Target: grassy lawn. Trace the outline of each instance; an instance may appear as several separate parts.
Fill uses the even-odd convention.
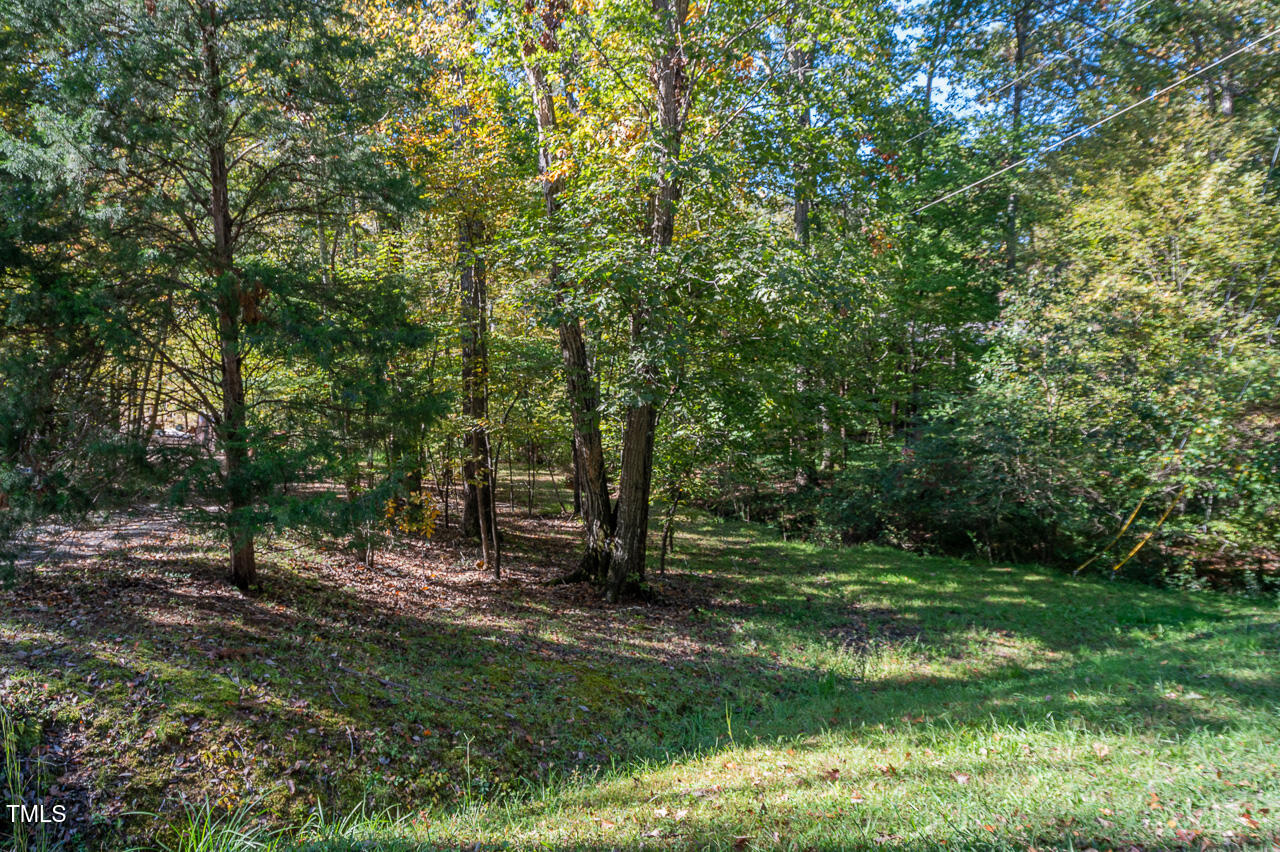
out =
[[[1269,603],[1069,577],[1033,567],[979,565],[870,548],[831,550],[780,541],[763,527],[686,517],[655,605],[608,608],[583,588],[542,584],[572,558],[572,522],[514,512],[507,520],[510,579],[494,582],[475,569],[468,551],[445,542],[389,554],[371,571],[338,554],[295,547],[269,558],[264,595],[245,600],[219,584],[210,544],[184,533],[141,553],[42,568],[33,580],[0,598],[0,696],[21,725],[22,753],[42,742],[49,768],[42,791],[77,807],[93,845],[169,844],[207,801],[216,822],[283,843],[308,842],[311,848],[748,849],[949,848],[1130,849],[1267,847],[1280,842],[1280,613]]]

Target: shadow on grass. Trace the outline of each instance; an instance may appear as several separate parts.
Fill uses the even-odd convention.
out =
[[[117,558],[49,564],[3,601],[0,689],[15,708],[47,721],[46,748],[68,743],[59,791],[77,796],[81,835],[93,833],[87,818],[111,819],[135,808],[173,814],[184,797],[238,803],[256,796],[276,819],[296,819],[320,801],[332,805],[449,803],[465,793],[489,798],[646,760],[713,749],[727,742],[730,724],[744,737],[797,737],[824,731],[898,726],[924,715],[957,724],[1034,724],[1054,715],[1102,732],[1142,728],[1176,734],[1224,729],[1275,709],[1280,679],[1252,656],[1275,657],[1278,623],[1237,602],[1064,577],[1041,569],[982,566],[873,549],[833,551],[766,540],[760,528],[696,519],[678,539],[683,567],[660,581],[664,605],[607,607],[587,588],[544,585],[574,557],[573,524],[508,517],[509,579],[497,582],[467,567],[470,550],[452,541],[367,571],[332,553],[314,559],[277,554],[264,570],[265,594],[246,599],[224,584],[218,555],[189,540],[172,544],[135,542]],[[868,669],[864,661],[878,654],[904,658],[898,667]]]

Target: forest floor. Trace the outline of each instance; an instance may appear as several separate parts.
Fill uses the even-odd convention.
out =
[[[0,704],[18,724],[12,737],[28,798],[68,807],[72,819],[48,826],[47,839],[86,849],[137,847],[248,849],[256,841],[317,849],[1071,849],[1266,848],[1280,842],[1280,614],[1273,603],[1068,577],[1033,567],[974,564],[871,548],[826,549],[780,540],[764,527],[686,514],[655,603],[608,607],[586,587],[544,583],[573,563],[576,523],[544,502],[541,514],[507,507],[504,579],[476,568],[473,550],[451,537],[382,551],[369,569],[343,551],[278,540],[261,553],[263,592],[246,598],[224,583],[220,542],[187,529],[176,517],[144,511],[108,527],[135,530],[121,539],[64,531],[63,548],[45,547],[14,588],[0,592]],[[14,835],[0,813],[0,841],[38,849],[39,837]]]

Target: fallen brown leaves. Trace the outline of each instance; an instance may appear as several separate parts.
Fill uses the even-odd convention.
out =
[[[595,588],[547,582],[566,571],[576,555],[579,523],[566,517],[525,519],[522,512],[504,514],[505,576],[500,583],[474,564],[474,546],[447,530],[433,543],[406,541],[378,553],[375,567],[365,566],[337,547],[265,541],[260,554],[263,593],[245,597],[225,582],[221,540],[191,533],[171,514],[150,509],[94,529],[60,533],[56,558],[30,572],[18,590],[0,591],[0,701],[47,721],[63,711],[84,719],[74,729],[47,727],[43,746],[57,772],[51,791],[61,803],[75,802],[73,831],[86,831],[91,816],[111,818],[129,811],[174,809],[185,799],[231,805],[267,794],[298,798],[301,806],[337,786],[344,775],[383,776],[411,794],[416,783],[452,784],[439,762],[456,750],[452,713],[494,728],[493,737],[518,740],[535,761],[562,745],[552,731],[488,720],[492,688],[482,681],[454,683],[432,692],[396,673],[425,643],[444,652],[433,664],[448,669],[450,653],[483,654],[486,647],[502,649],[495,666],[575,665],[568,671],[606,669],[595,648],[669,668],[703,665],[709,654],[724,652],[729,637],[689,615],[695,606],[713,607],[714,585],[673,571],[663,578],[659,598],[645,606],[605,606]],[[567,725],[591,711],[581,699],[530,693],[530,702],[565,702]],[[414,724],[398,708],[405,702],[437,709]],[[559,674],[541,676],[558,684]]]

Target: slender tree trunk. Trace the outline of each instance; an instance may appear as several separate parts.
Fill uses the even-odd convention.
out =
[[[216,282],[222,407],[219,433],[225,456],[226,519],[230,553],[232,582],[244,592],[257,582],[252,513],[255,497],[249,464],[246,400],[243,379],[242,325],[257,318],[258,291],[246,290],[234,266],[226,143],[226,109],[218,48],[219,11],[215,3],[205,2],[200,7],[204,19],[201,26],[202,50],[206,76],[206,126],[211,194],[210,207],[214,245],[211,266]]]
[[[1021,79],[1025,62],[1026,46],[1030,22],[1030,6],[1022,5],[1014,13],[1014,34],[1013,73],[1015,81],[1011,94],[1011,139],[1010,162],[1015,162],[1021,155],[1022,146],[1021,139],[1022,116],[1025,84]],[[1009,192],[1007,201],[1005,233],[1006,243],[1006,271],[1010,276],[1016,271],[1018,260],[1018,215],[1019,199],[1016,190]]]
[[[221,382],[222,408],[219,435],[224,450],[225,462],[228,531],[231,555],[231,574],[233,583],[242,590],[248,590],[256,581],[256,566],[253,524],[248,515],[254,503],[251,476],[247,469],[249,461],[245,390],[243,385],[239,306],[235,284],[225,280],[221,288],[234,292],[224,293],[218,300],[218,331],[222,377]],[[226,280],[235,277],[228,270],[219,276]]]
[[[148,357],[141,384],[136,405],[131,405],[131,430],[139,440],[145,440],[148,444],[152,438],[152,434],[144,430],[145,418],[145,405],[150,385],[150,380],[154,364],[160,359],[157,352],[153,357]]]
[[[487,492],[489,498],[488,511],[489,535],[489,549],[494,579],[501,579],[502,545],[497,521],[496,474],[491,473],[490,481],[488,485]]]
[[[808,141],[805,137],[812,123],[811,109],[807,102],[806,85],[813,61],[814,52],[812,47],[803,47],[798,43],[796,29],[800,23],[792,17],[786,24],[787,36],[786,59],[791,78],[791,97],[798,105],[795,116],[798,143],[794,147],[792,164],[793,204],[793,235],[798,244],[807,252],[810,242],[812,203],[814,189],[808,154]],[[803,487],[811,484],[817,479],[812,460],[812,437],[807,425],[802,423],[795,443],[801,458],[801,466],[797,468],[795,478],[797,485]],[[802,402],[806,392],[812,389],[812,381],[803,368],[795,383]],[[830,428],[823,412],[820,418],[820,424],[824,433]]]
[[[497,472],[494,468],[488,426],[488,381],[487,332],[488,316],[486,267],[483,249],[487,239],[486,222],[477,210],[466,210],[458,217],[457,236],[460,292],[462,311],[462,405],[467,424],[463,458],[464,492],[462,527],[464,534],[479,534],[483,562],[498,579],[502,575],[496,518],[496,497]],[[460,65],[452,69],[453,80],[462,99],[454,108],[452,117],[456,146],[463,147],[472,116],[465,94],[466,69]],[[475,3],[465,0],[464,14],[469,24],[476,19]]]
[[[643,582],[644,578],[657,411],[653,401],[657,391],[657,369],[643,354],[654,329],[645,291],[638,293],[631,317],[631,348],[637,359],[638,394],[626,411],[616,522],[606,595],[610,602],[619,600],[628,584]],[[647,236],[652,254],[662,254],[673,242],[677,206],[683,189],[677,170],[684,127],[692,99],[681,27],[689,12],[688,0],[651,0],[654,14],[664,32],[660,51],[653,61],[651,76],[655,84],[655,111],[658,119],[657,142],[661,153],[654,178],[655,190],[650,200]]]
[[[565,512],[565,506],[563,498],[561,495],[561,483],[557,480],[554,460],[550,452],[546,460],[548,474],[550,478],[559,506],[561,515]]]
[[[582,511],[582,504],[581,479],[578,450],[576,441],[571,441],[571,454],[573,485],[573,517],[581,517]]]
[[[613,542],[607,599],[612,602],[619,600],[628,583],[638,583],[644,580],[652,474],[653,448],[657,417],[653,403],[643,402],[628,409],[624,426],[622,459],[619,484],[617,528]]]
[[[463,465],[465,492],[463,523],[464,533],[474,527],[481,541],[482,561],[500,578],[500,558],[497,546],[497,534],[493,494],[495,478],[487,421],[488,413],[487,374],[487,294],[485,262],[481,252],[486,237],[484,223],[475,215],[463,214],[458,223],[459,277],[463,319],[462,356],[462,410],[467,423]]]
[[[536,463],[536,454],[533,440],[531,438],[528,445],[528,467],[526,475],[527,487],[527,505],[528,511],[527,516],[532,519],[534,511],[534,501],[535,481],[537,468]]]
[[[159,421],[161,405],[163,401],[164,361],[158,361],[156,368],[156,382],[151,407],[151,412],[145,433],[149,436],[154,433]]]
[[[796,112],[797,136],[801,141],[794,147],[792,164],[794,205],[793,212],[793,230],[795,239],[804,247],[808,247],[810,239],[810,221],[813,193],[812,180],[808,160],[808,141],[806,136],[812,122],[812,116],[805,92],[808,77],[813,61],[813,47],[800,47],[789,33],[786,57],[793,83],[792,92],[798,96],[799,105]],[[796,25],[796,21],[790,19],[786,25],[790,32]]]
[[[661,545],[658,575],[665,575],[665,565],[667,556],[673,549],[674,517],[681,498],[684,492],[681,488],[677,487],[670,490],[670,499],[665,514],[661,538]]]
[[[923,106],[925,121],[928,128],[933,126],[932,113],[932,105],[935,81],[937,74],[939,55],[947,32],[948,18],[940,18],[937,23],[931,43],[929,56],[926,69],[926,79],[923,96]],[[922,131],[914,138],[916,156],[922,155],[926,132]]]
[[[563,362],[567,396],[573,432],[575,492],[575,513],[580,515],[584,524],[585,550],[577,568],[569,578],[604,582],[610,554],[609,540],[614,531],[614,509],[611,503],[600,422],[598,385],[592,372],[580,320],[564,311],[557,328]],[[533,94],[540,139],[539,166],[542,175],[544,211],[549,227],[554,230],[562,181],[551,176],[553,168],[553,135],[557,126],[553,95],[544,70],[539,64],[526,65],[526,74]],[[562,278],[558,261],[552,258],[547,280],[563,308],[566,285]]]

